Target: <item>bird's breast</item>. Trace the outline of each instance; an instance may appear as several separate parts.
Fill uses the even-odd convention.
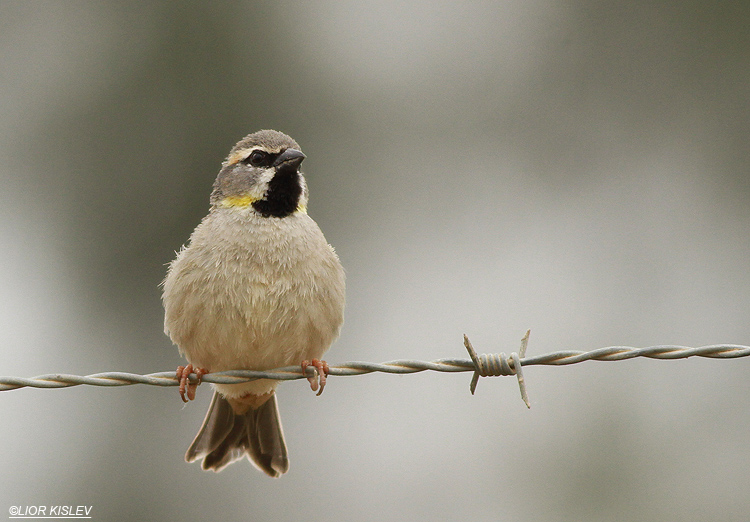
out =
[[[212,212],[195,231],[188,247],[182,250],[171,266],[164,285],[165,329],[191,363],[216,371],[241,368],[266,369],[298,363],[302,360],[322,356],[337,336],[343,320],[344,296],[344,274],[338,259],[315,223],[306,214],[298,213],[282,218],[260,217],[247,210],[244,216],[234,209],[223,212]]]

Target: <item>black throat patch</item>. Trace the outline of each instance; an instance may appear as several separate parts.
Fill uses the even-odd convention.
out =
[[[285,217],[292,214],[297,210],[302,192],[302,188],[300,182],[300,177],[296,167],[286,168],[283,165],[278,168],[276,173],[270,181],[268,185],[268,189],[264,198],[252,203],[253,208],[258,212],[265,217]]]

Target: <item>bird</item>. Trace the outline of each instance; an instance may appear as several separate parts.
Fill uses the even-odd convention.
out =
[[[307,214],[308,186],[299,166],[306,157],[297,142],[283,132],[263,130],[247,135],[232,148],[214,181],[209,211],[170,264],[161,288],[165,313],[164,330],[190,364],[176,369],[183,402],[195,399],[196,387],[205,373],[238,369],[265,370],[299,364],[304,372],[314,366],[313,376],[308,377],[312,390],[322,393],[329,369],[322,357],[339,335],[344,319],[345,297],[345,273],[338,256],[314,220]],[[237,384],[214,384],[213,398],[200,430],[184,456],[189,463],[202,458],[202,469],[217,471],[244,457],[270,477],[279,477],[289,470],[289,460],[275,392],[279,380],[263,379]],[[192,372],[197,376],[197,383],[187,379]]]

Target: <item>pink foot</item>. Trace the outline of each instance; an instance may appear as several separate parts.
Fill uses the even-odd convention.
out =
[[[200,384],[203,376],[209,373],[207,369],[201,368],[194,369],[193,364],[189,364],[186,366],[179,366],[176,371],[176,377],[179,381],[179,393],[184,403],[195,399],[197,386]],[[189,383],[189,376],[191,373],[195,373],[197,377],[197,383]],[[187,399],[185,395],[187,391]]]
[[[315,375],[307,377],[307,378],[310,383],[312,391],[317,391],[317,396],[321,395],[325,386],[327,377],[329,373],[329,367],[327,362],[316,359],[312,359],[312,361],[302,361],[301,366],[303,373],[310,366],[315,367]]]

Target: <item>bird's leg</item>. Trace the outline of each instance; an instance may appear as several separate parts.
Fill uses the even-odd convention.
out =
[[[321,395],[325,386],[327,377],[329,373],[329,367],[327,362],[316,359],[312,359],[312,361],[302,361],[301,366],[303,373],[306,373],[307,368],[312,365],[315,369],[315,375],[306,377],[310,383],[312,391],[317,391],[317,396]]]
[[[210,372],[204,368],[194,368],[192,364],[188,364],[187,366],[179,366],[176,371],[176,377],[179,381],[179,393],[184,403],[195,399],[197,386],[201,383],[203,376]],[[189,376],[191,373],[195,373],[197,377],[197,383],[189,383]],[[187,399],[185,395],[187,391]]]

